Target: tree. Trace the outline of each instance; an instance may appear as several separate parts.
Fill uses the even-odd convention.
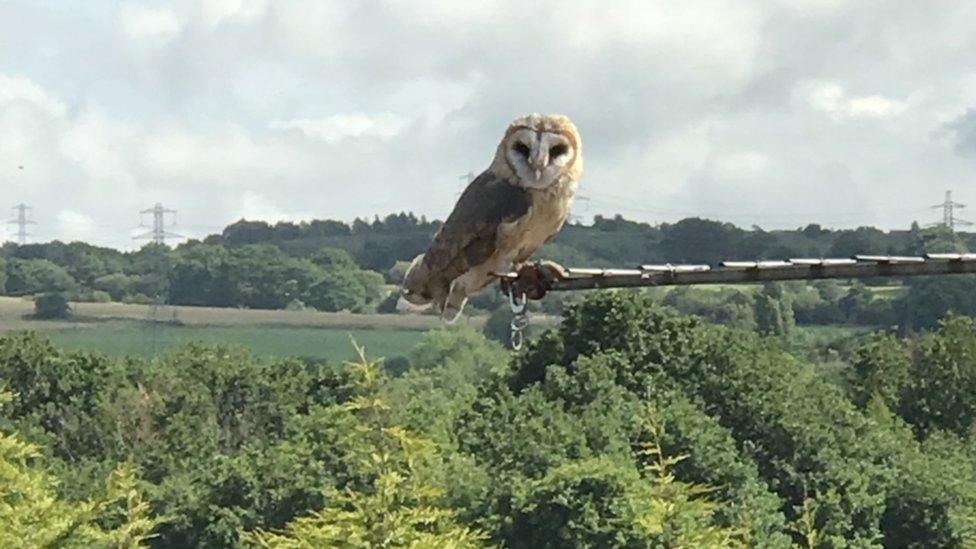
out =
[[[325,247],[314,253],[311,258],[312,262],[327,270],[350,270],[359,269],[359,267],[351,254],[347,251],[339,248],[329,247]]]
[[[851,257],[859,254],[886,253],[888,246],[885,246],[885,234],[881,231],[877,229],[869,227],[861,227],[853,231],[841,231],[832,244],[828,253],[833,257]]]
[[[329,505],[319,511],[291,522],[281,534],[261,531],[246,534],[246,539],[258,546],[271,548],[360,546],[365,547],[421,547],[435,549],[475,548],[485,546],[483,534],[456,523],[452,510],[440,507],[436,501],[441,492],[437,487],[426,483],[426,469],[438,466],[436,446],[387,421],[387,405],[377,397],[382,374],[377,361],[368,360],[362,347],[357,347],[359,361],[347,363],[355,396],[339,410],[356,418],[354,438],[360,442],[353,450],[353,461],[359,470],[358,474],[369,480],[362,489],[332,490]]]
[[[837,387],[826,380],[820,370],[744,332],[702,325],[689,319],[667,314],[646,297],[617,291],[596,292],[567,314],[558,333],[540,338],[518,362],[509,382],[514,391],[527,396],[534,386],[542,386],[558,372],[553,365],[577,371],[585,357],[613,356],[612,368],[616,382],[636,397],[671,389],[698,403],[743,447],[765,481],[777,494],[788,521],[801,524],[809,509],[813,520],[805,531],[816,531],[825,545],[868,546],[885,534],[880,529],[888,495],[894,496],[897,484],[891,481],[889,458],[895,446],[888,432],[858,412]],[[938,513],[941,504],[919,498],[898,503]],[[802,543],[803,535],[795,534],[795,542]]]
[[[861,407],[866,407],[873,398],[879,398],[888,408],[895,409],[900,403],[903,390],[910,385],[912,364],[909,352],[893,335],[886,333],[879,333],[871,336],[856,350],[852,361],[853,371],[853,380],[851,384],[851,391],[854,402]]]
[[[46,293],[36,297],[35,302],[35,311],[34,318],[41,320],[66,319],[70,316],[70,306],[66,297],[61,293]]]
[[[360,280],[353,271],[329,271],[324,274],[319,281],[312,285],[305,294],[303,301],[309,305],[323,311],[334,312],[343,311],[362,312],[367,308],[368,298],[367,291]]]
[[[169,289],[170,274],[173,263],[173,253],[167,245],[156,243],[148,243],[135,252],[127,254],[128,264],[124,274],[136,275],[133,291],[148,296],[153,299],[166,300]]]
[[[230,307],[239,305],[233,279],[231,255],[223,246],[198,243],[193,243],[181,247],[178,251],[170,276],[169,287],[169,299],[171,303],[183,305]]]
[[[96,499],[79,502],[60,499],[57,492],[57,482],[42,465],[40,448],[24,442],[15,435],[0,431],[0,483],[2,487],[3,503],[0,507],[0,547],[109,547],[128,548],[145,547],[159,521],[150,517],[149,503],[145,500],[138,486],[135,471],[129,467],[118,468],[108,477],[104,495]],[[0,407],[11,399],[9,394],[0,393]]]
[[[687,456],[667,456],[662,448],[665,436],[653,410],[644,417],[645,439],[639,443],[635,461],[615,461],[604,457],[572,462],[553,468],[541,479],[531,483],[515,503],[513,547],[730,547],[747,547],[748,530],[738,525],[732,528],[716,525],[716,515],[721,506],[706,497],[714,491],[711,487],[679,481],[673,471]],[[634,462],[640,464],[644,478],[639,474]]]
[[[914,241],[907,253],[915,255],[921,255],[927,253],[968,253],[968,248],[961,236],[948,227],[942,225],[923,229],[914,225],[911,231]]]
[[[96,278],[93,282],[94,289],[106,292],[110,295],[113,301],[121,301],[128,295],[134,294],[138,278],[118,272],[106,275]]]
[[[485,337],[506,346],[511,345],[511,322],[513,318],[513,314],[508,307],[502,306],[492,311],[485,323],[482,332]]]
[[[246,245],[231,251],[226,270],[221,273],[226,275],[226,283],[236,305],[262,309],[283,309],[294,299],[300,299],[317,281],[322,279],[322,269],[305,259],[296,259],[289,256],[276,246],[268,245]],[[303,299],[307,304],[313,304],[309,300]]]
[[[771,283],[764,286],[762,291],[756,296],[755,317],[758,331],[762,334],[788,338],[792,333],[795,327],[795,318],[790,297],[786,293],[782,284],[778,283]]]
[[[921,337],[914,355],[911,373],[911,382],[903,389],[903,396],[897,408],[900,415],[913,426],[920,435],[925,436],[940,428],[961,435],[969,433],[976,422],[976,360],[976,320],[966,317],[950,316],[941,322],[937,331]]]
[[[902,327],[905,331],[914,330],[935,329],[942,319],[951,313],[970,316],[976,315],[976,276],[968,275],[958,275],[956,276],[928,277],[915,278],[909,282],[907,295],[896,304]]]
[[[262,244],[270,242],[274,234],[274,229],[267,223],[263,221],[249,221],[242,219],[225,228],[222,234],[222,239],[223,243],[230,247],[234,247],[251,244]]]
[[[661,246],[666,260],[675,263],[703,263],[715,265],[724,260],[729,259],[729,255],[737,246],[742,231],[731,224],[697,218],[690,218],[663,227],[663,239]]]
[[[18,259],[12,259],[7,262],[7,276],[6,289],[9,295],[21,296],[45,292],[62,292],[71,291],[77,288],[77,283],[63,268],[47,260],[41,259],[24,260]]]
[[[351,229],[346,223],[330,220],[313,220],[303,227],[305,232],[310,238],[333,236],[347,236],[351,234]]]

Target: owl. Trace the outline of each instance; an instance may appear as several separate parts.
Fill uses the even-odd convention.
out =
[[[452,322],[460,315],[469,297],[496,279],[498,273],[505,273],[529,259],[536,249],[559,231],[567,219],[583,168],[581,139],[576,127],[566,116],[531,114],[516,119],[508,126],[489,168],[472,181],[462,194],[426,252],[413,260],[405,276],[398,309],[411,310],[433,306],[447,322]]]

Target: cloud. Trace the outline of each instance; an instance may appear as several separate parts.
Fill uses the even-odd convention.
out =
[[[864,96],[852,96],[840,85],[835,82],[825,81],[804,83],[799,88],[811,107],[827,113],[836,119],[849,118],[883,118],[901,114],[909,107],[907,102],[890,99],[879,94]]]
[[[64,102],[48,93],[37,84],[29,79],[22,76],[11,76],[0,73],[0,108],[5,112],[9,109],[15,108],[18,103],[25,104],[37,109],[47,115],[52,117],[59,118],[65,116],[67,108]]]
[[[89,241],[98,236],[98,228],[94,219],[86,214],[69,210],[62,210],[57,213],[56,221],[58,234],[69,235],[68,240],[77,241]]]
[[[959,117],[948,125],[948,130],[954,135],[956,151],[962,155],[976,157],[976,107]]]
[[[201,0],[200,4],[204,21],[211,26],[215,26],[228,22],[248,23],[260,17],[267,9],[267,0]]]
[[[132,40],[149,42],[157,44],[165,44],[178,36],[181,30],[180,22],[173,12],[164,8],[151,8],[135,4],[124,4],[119,11],[118,18],[123,33]]]
[[[335,115],[317,119],[296,119],[281,121],[271,121],[270,128],[278,130],[286,130],[297,129],[310,138],[321,139],[329,143],[335,143],[345,139],[369,137],[385,140],[391,139],[400,133],[409,123],[406,119],[391,113],[381,113],[373,115],[364,113],[354,113]]]
[[[244,215],[274,220],[313,216],[346,219],[403,210],[438,218],[448,214],[460,186],[458,175],[487,168],[507,122],[526,111],[562,112],[571,116],[583,133],[586,167],[582,188],[589,214],[623,213],[650,222],[672,221],[684,215],[702,215],[768,227],[794,227],[813,221],[842,227],[873,223],[902,228],[923,214],[911,205],[933,203],[953,185],[961,202],[976,202],[976,191],[960,185],[974,179],[976,83],[969,66],[976,55],[976,6],[958,2],[902,3],[880,12],[873,4],[838,0],[708,1],[625,0],[618,2],[383,0],[362,3],[333,0],[185,0],[70,3],[55,11],[29,0],[8,0],[0,20],[0,189],[0,211],[22,201],[35,206],[39,235],[63,238],[59,211],[90,217],[93,242],[125,246],[140,211],[158,201],[180,211],[180,232],[198,237]]]

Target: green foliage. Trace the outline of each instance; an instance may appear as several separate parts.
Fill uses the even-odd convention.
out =
[[[310,261],[291,258],[277,247],[266,245],[248,245],[231,251],[225,271],[227,276],[225,284],[230,288],[232,302],[248,308],[271,309],[282,309],[294,298],[298,298],[321,277],[321,270]],[[309,299],[305,302],[315,305]]]
[[[407,369],[385,385],[385,396],[398,419],[398,423],[439,441],[449,441],[452,437],[452,428],[457,416],[472,403],[476,395],[476,385],[505,364],[507,357],[501,346],[485,339],[467,325],[428,331],[406,359]],[[390,370],[388,361],[385,366]]]
[[[650,494],[632,463],[601,458],[592,458],[579,461],[569,461],[552,468],[543,478],[528,483],[513,503],[513,531],[508,545],[512,547],[537,548],[650,546],[654,526],[642,522],[654,518],[641,516],[645,506],[650,507],[658,501],[648,502]]]
[[[884,333],[860,338],[858,347],[837,356],[838,369],[827,371],[790,352],[779,338],[707,323],[658,304],[654,292],[601,291],[567,308],[560,328],[538,335],[522,353],[510,354],[466,325],[430,331],[409,355],[383,367],[357,347],[357,358],[343,368],[300,360],[259,360],[240,348],[193,344],[154,361],[61,351],[33,335],[0,336],[0,384],[13,393],[0,419],[0,490],[12,484],[31,498],[0,499],[0,513],[51,513],[52,532],[81,536],[75,546],[130,546],[146,542],[158,547],[317,546],[440,547],[965,547],[976,543],[976,368],[976,320],[950,317],[936,331],[902,339]],[[736,323],[706,310],[716,305],[742,307],[767,298],[785,323],[783,301],[807,312],[837,306],[848,295],[855,309],[889,299],[832,285],[783,284],[751,292],[713,288],[662,296],[673,308],[701,308],[706,321]],[[293,260],[261,245],[239,244],[211,265],[205,253],[212,242],[180,249],[172,267],[196,262],[184,275],[233,295],[242,288],[218,265],[242,257]],[[332,273],[308,260],[251,272],[296,279],[292,267]],[[603,230],[651,236],[652,229],[602,219]],[[307,227],[268,226],[274,239],[294,243]],[[144,250],[141,261],[156,261],[163,249]],[[284,294],[261,281],[262,298]],[[359,235],[379,230],[362,221]]]
[[[948,431],[963,436],[973,432],[976,416],[976,321],[967,317],[950,317],[941,322],[938,330],[911,340],[900,341],[889,335],[876,335],[864,342],[855,352],[851,391],[854,401],[865,407],[874,398],[914,428],[915,432],[923,438],[939,431]]]
[[[736,289],[722,288],[716,290],[687,287],[674,287],[663,296],[662,303],[672,307],[683,313],[696,315],[714,323],[751,330],[756,328],[755,303],[756,297],[751,294]]]
[[[942,322],[938,331],[921,337],[915,350],[910,383],[902,390],[902,398],[898,408],[900,415],[923,435],[937,429],[944,429],[963,435],[970,432],[976,418],[976,321],[966,317],[951,317]]]
[[[662,228],[663,236],[661,246],[664,257],[669,261],[675,263],[703,263],[714,265],[733,256],[737,241],[742,237],[741,230],[729,224],[697,218],[690,218]]]
[[[236,306],[265,309],[284,309],[297,300],[321,310],[365,312],[382,299],[383,277],[377,273],[360,270],[350,255],[342,249],[326,248],[317,251],[310,260],[292,257],[276,246],[261,244],[248,244],[228,250],[219,245],[192,243],[179,249],[170,273],[169,301],[176,304],[222,306]]]
[[[329,270],[358,270],[359,267],[352,255],[345,250],[338,248],[330,247],[326,247],[321,249],[311,257],[311,261],[317,265]]]
[[[714,490],[708,486],[678,481],[671,471],[689,456],[667,456],[662,448],[665,439],[664,428],[658,420],[659,413],[650,407],[644,418],[644,427],[647,440],[641,443],[638,454],[644,464],[645,473],[652,481],[649,511],[638,521],[658,539],[656,545],[667,547],[748,547],[749,531],[746,527],[728,528],[714,525],[714,517],[721,506],[708,499]]]
[[[35,298],[35,311],[34,318],[40,320],[67,319],[70,315],[70,306],[68,301],[64,294],[60,293],[46,293],[40,295]]]
[[[910,354],[892,334],[880,333],[872,336],[857,349],[852,361],[854,379],[852,385],[852,398],[857,405],[865,408],[873,398],[879,398],[887,407],[893,407],[899,404],[902,392],[910,382],[912,364]]]
[[[0,431],[0,547],[100,547],[133,548],[145,546],[159,520],[150,517],[150,510],[137,481],[135,471],[130,467],[121,467],[112,472],[107,481],[104,493],[97,498],[80,502],[61,499],[57,492],[57,482],[39,463],[41,458],[38,448],[19,439],[17,435]],[[0,394],[0,405],[10,400],[9,394]]]
[[[46,292],[63,292],[73,290],[76,286],[76,282],[65,269],[45,259],[24,260],[18,259],[9,259],[7,265],[7,270],[6,292],[10,295],[20,296]]]
[[[366,300],[365,290],[354,275],[347,272],[326,273],[320,281],[308,289],[304,296],[306,303],[318,309],[329,311],[339,311],[343,310],[354,311],[362,310],[365,306]]]
[[[716,329],[668,316],[647,300],[620,292],[604,292],[593,296],[568,315],[556,337],[543,337],[519,364],[512,377],[513,388],[530,395],[532,385],[548,382],[552,364],[574,365],[582,357],[611,352],[620,357],[617,379],[637,397],[651,390],[673,387],[714,415],[755,462],[762,477],[781,499],[783,512],[795,526],[795,541],[800,543],[806,536],[798,532],[816,532],[822,546],[855,546],[872,544],[896,532],[880,530],[882,526],[894,527],[881,519],[895,509],[913,508],[923,516],[952,516],[961,510],[956,506],[945,507],[930,484],[924,488],[931,499],[901,494],[899,473],[908,467],[908,457],[892,451],[898,445],[890,432],[859,412],[812,367],[743,333]],[[963,533],[950,531],[948,537],[956,539]],[[810,518],[809,528],[798,527]]]
[[[968,248],[963,238],[948,227],[940,225],[938,226],[922,229],[918,228],[913,228],[913,234],[916,240],[912,252],[919,255],[926,253],[968,253]]]
[[[114,300],[141,304],[159,300],[178,305],[283,309],[296,300],[327,311],[394,312],[395,299],[379,278],[398,284],[409,261],[424,250],[441,224],[401,212],[372,220],[357,219],[352,225],[332,220],[274,224],[242,220],[227,227],[221,234],[185,243],[174,249],[152,243],[131,254],[80,243],[55,242],[20,246],[8,244],[0,249],[0,257],[7,259],[8,282],[0,293],[16,295],[66,291],[78,296],[90,296],[94,290],[108,292]],[[866,226],[852,231],[831,231],[815,225],[791,231],[766,231],[756,226],[747,230],[730,224],[695,218],[658,226],[617,217],[596,217],[592,226],[570,224],[536,253],[537,258],[554,259],[568,265],[619,266],[652,263],[706,262],[712,264],[728,259],[777,259],[801,256],[846,256],[856,253],[918,254],[936,251],[962,251],[973,236],[939,228],[884,232]],[[818,300],[802,285],[789,289],[797,322],[804,325],[847,324],[889,326],[897,323],[906,331],[934,328],[945,313],[976,314],[971,283],[941,280],[912,282],[910,296],[893,300],[880,298],[866,287],[840,288],[836,284]],[[669,293],[676,309],[728,326],[755,329],[757,309],[763,317],[763,333],[779,332],[783,315],[774,310],[780,305],[752,293],[723,289],[714,297],[705,292]],[[470,310],[494,311],[500,304],[492,292],[472,297]],[[562,314],[563,300],[550,298],[543,305],[548,313]]]
[[[859,254],[876,253],[885,253],[889,251],[885,241],[885,234],[876,228],[868,227],[861,227],[853,231],[840,232],[829,248],[829,256],[838,258],[851,257]]]
[[[794,330],[795,326],[795,318],[791,298],[787,295],[783,285],[779,283],[772,283],[764,286],[762,291],[757,295],[755,313],[758,332],[764,335],[776,336],[788,339]]]
[[[966,275],[960,276],[926,277],[912,280],[909,284],[909,291],[903,302],[899,303],[903,327],[908,330],[916,330],[933,329],[938,327],[940,320],[951,313],[976,317],[976,276]]]
[[[503,307],[499,307],[490,314],[482,330],[485,337],[504,345],[510,345],[511,327],[511,323],[513,316],[511,311]]]
[[[437,449],[431,442],[418,437],[388,421],[388,406],[376,396],[382,374],[377,362],[368,360],[363,349],[357,347],[361,359],[348,365],[354,397],[338,409],[355,417],[354,435],[359,444],[352,448],[352,458],[359,475],[371,480],[364,489],[349,488],[344,491],[332,491],[330,504],[320,511],[292,522],[281,533],[257,532],[248,536],[247,541],[259,547],[390,547],[471,548],[483,546],[483,535],[456,523],[453,512],[438,505],[440,490],[427,482],[427,469],[436,466]]]
[[[7,270],[6,261],[0,256],[0,295],[6,294]]]

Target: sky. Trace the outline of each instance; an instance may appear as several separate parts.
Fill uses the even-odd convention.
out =
[[[866,225],[897,229],[942,218],[934,206],[952,189],[959,203],[976,202],[976,2],[933,0],[600,1],[446,0],[188,0],[184,1],[0,0],[0,216],[20,202],[33,206],[35,240],[81,240],[123,248],[136,248],[140,211],[159,203],[178,211],[174,232],[198,238],[241,218],[273,221],[327,218],[346,220],[403,211],[442,219],[450,210],[469,173],[486,169],[508,121],[527,112],[554,112],[571,116],[583,136],[585,169],[574,213],[582,219],[615,214],[655,224],[697,215],[767,229],[794,228],[815,222],[838,229]],[[13,236],[15,227],[0,223],[0,241]]]

